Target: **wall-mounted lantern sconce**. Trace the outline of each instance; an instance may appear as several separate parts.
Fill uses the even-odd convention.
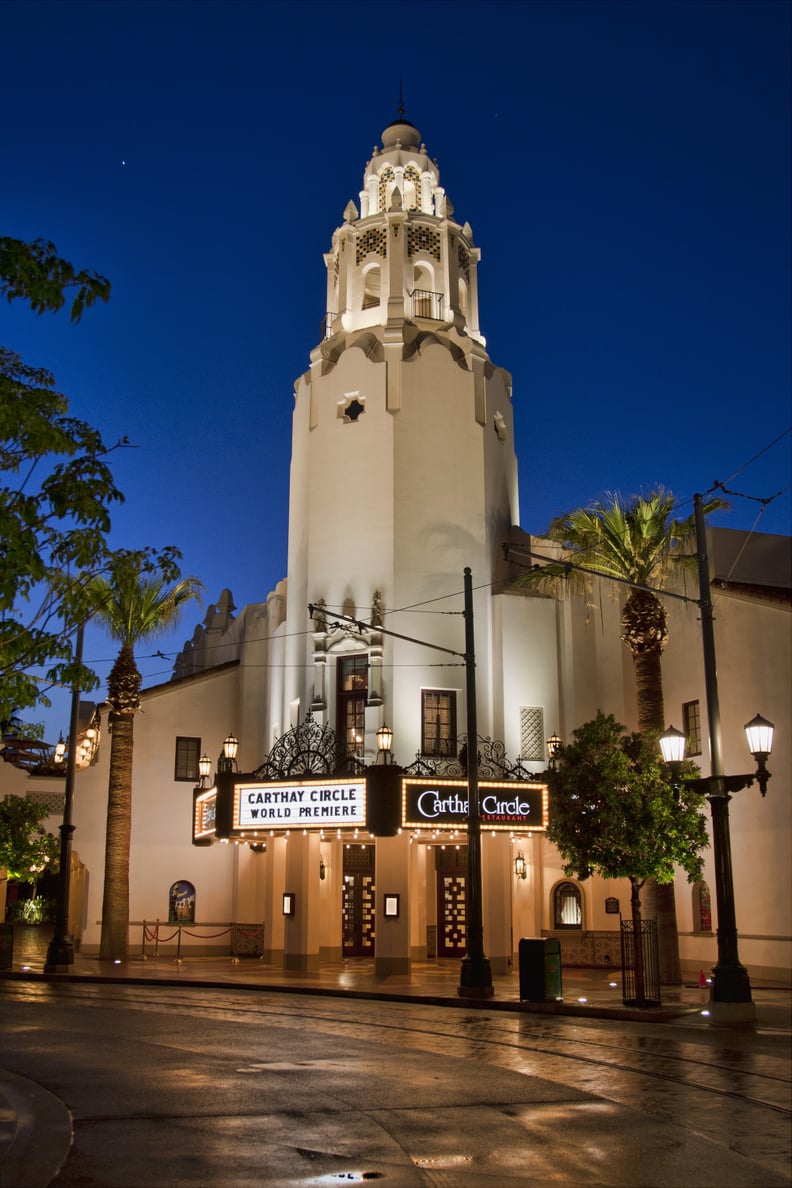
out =
[[[550,767],[554,767],[557,754],[562,745],[562,740],[558,734],[554,732],[546,741],[548,759]]]
[[[238,770],[236,762],[236,758],[238,749],[238,740],[231,732],[223,742],[222,752],[218,760],[217,769],[218,773],[234,771]]]
[[[522,851],[518,851],[514,861],[514,873],[516,878],[524,880],[527,878],[527,868],[525,856]]]
[[[53,761],[57,764],[64,762],[66,751],[66,745],[63,739],[62,735],[60,735],[53,754]]]
[[[382,724],[376,732],[377,749],[378,755],[377,754],[378,761],[382,756],[382,763],[386,765],[392,762],[393,757],[392,754],[393,730],[385,724]]]
[[[205,751],[198,761],[198,766],[200,781],[201,790],[206,787],[206,783],[211,773],[211,761]]]
[[[319,874],[320,880],[324,881],[326,878],[326,867],[322,857],[320,856],[319,870]]]

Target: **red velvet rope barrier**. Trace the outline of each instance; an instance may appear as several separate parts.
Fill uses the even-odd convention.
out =
[[[161,935],[159,922],[150,928],[144,921],[143,927],[144,933],[144,941],[159,942],[167,943],[177,936],[185,934],[196,939],[215,939],[230,934],[235,931],[242,937],[251,938],[263,935],[264,931],[263,925],[252,930],[244,929],[237,925],[233,925],[219,932],[210,934],[196,933],[177,926],[176,930],[168,936]]]
[[[182,929],[183,934],[194,937],[198,939],[214,939],[231,933],[232,928],[230,928],[220,932],[212,934],[201,934],[189,932],[187,929]]]

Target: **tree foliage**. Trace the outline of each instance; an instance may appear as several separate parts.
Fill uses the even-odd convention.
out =
[[[15,353],[0,347],[0,608],[0,718],[47,700],[31,669],[45,667],[47,681],[71,685],[77,680],[87,689],[96,684],[84,669],[78,672],[73,663],[70,629],[63,619],[73,622],[80,588],[69,575],[100,570],[110,556],[105,537],[110,528],[110,505],[123,499],[113,480],[104,443],[97,430],[69,414],[67,398],[55,390],[53,377],[47,371],[28,367]]]
[[[609,496],[607,503],[596,501],[586,508],[577,508],[554,520],[544,535],[560,547],[560,560],[533,568],[520,579],[517,585],[555,592],[562,581],[588,593],[596,576],[613,579],[631,587],[622,612],[621,637],[633,656],[636,677],[638,721],[640,729],[661,731],[665,728],[660,659],[668,637],[666,610],[656,592],[665,588],[674,573],[695,572],[697,561],[691,545],[695,540],[695,516],[679,519],[673,516],[676,502],[672,494],[660,489],[647,496],[637,496],[625,502],[618,493]],[[715,498],[704,506],[705,515],[728,505]]]
[[[626,502],[618,492],[609,495],[606,502],[594,501],[586,508],[577,508],[554,519],[544,536],[561,546],[561,560],[532,571],[520,580],[527,585],[559,578],[568,579],[589,587],[591,574],[623,580],[632,585],[663,588],[674,571],[695,571],[695,556],[686,546],[695,539],[695,524],[693,515],[680,520],[673,516],[676,500],[671,493],[660,488],[647,496],[634,496]],[[720,499],[712,499],[704,507],[706,515],[727,505]]]
[[[67,398],[55,389],[54,377],[46,370],[29,366],[13,350],[0,346],[0,720],[38,703],[48,705],[47,685],[57,683],[91,689],[98,683],[94,675],[74,662],[71,636],[78,614],[81,583],[71,575],[89,576],[102,571],[110,555],[106,540],[112,504],[123,499],[112,477],[107,449],[97,429],[70,414]],[[9,300],[25,300],[36,313],[59,310],[70,300],[70,320],[78,323],[86,307],[109,297],[110,283],[97,273],[77,269],[58,256],[54,244],[41,239],[31,243],[0,236],[0,293]],[[40,679],[33,673],[37,668],[45,671]]]
[[[697,773],[694,765],[686,762],[679,788],[670,786],[667,771],[651,739],[639,733],[629,734],[613,715],[599,713],[595,719],[574,731],[572,743],[559,749],[556,769],[549,773],[549,824],[546,836],[560,849],[566,875],[583,879],[595,874],[608,878],[629,878],[639,885],[652,876],[660,883],[671,883],[678,864],[686,871],[690,882],[702,877],[701,851],[707,844],[706,823],[701,811],[704,797],[689,780]]]
[[[95,676],[73,662],[70,621],[77,590],[71,573],[98,570],[108,554],[106,535],[110,527],[110,505],[123,499],[114,482],[107,459],[108,451],[98,431],[69,413],[68,399],[56,390],[51,372],[27,365],[15,351],[0,346],[0,720],[38,703],[47,704],[46,683],[80,684],[85,690],[96,686]],[[94,272],[76,269],[58,255],[53,243],[40,239],[29,243],[9,237],[0,237],[0,292],[8,301],[25,300],[34,312],[57,311],[70,299],[70,320],[78,323],[86,307],[109,298],[110,281]],[[38,667],[45,669],[44,686],[31,672]]]
[[[71,300],[70,318],[72,322],[79,322],[84,311],[98,300],[108,302],[111,286],[109,280],[95,272],[87,270],[76,271],[69,262],[59,257],[55,245],[43,239],[27,242],[8,237],[0,237],[0,295],[6,296],[9,302],[18,299],[28,302],[32,310],[38,314],[58,311],[65,304],[68,290]]]
[[[20,796],[8,795],[0,803],[0,866],[6,869],[8,878],[32,884],[35,892],[35,883],[44,869],[56,870],[60,846],[57,838],[43,828],[43,822],[48,814],[47,808]]]

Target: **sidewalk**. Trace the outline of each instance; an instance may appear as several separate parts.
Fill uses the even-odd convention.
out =
[[[256,957],[193,957],[187,954],[179,961],[172,955],[151,956],[131,955],[126,963],[117,965],[76,954],[71,973],[45,974],[46,941],[23,943],[14,954],[12,969],[0,977],[24,980],[76,980],[144,984],[151,981],[172,985],[246,989],[267,989],[274,992],[333,995],[403,1001],[419,1001],[443,1006],[531,1012],[661,1023],[687,1016],[689,1022],[706,1024],[710,988],[694,984],[662,988],[660,1006],[642,1008],[624,1005],[619,970],[564,967],[562,971],[562,1001],[521,1002],[519,972],[493,977],[494,995],[490,998],[461,998],[457,992],[461,964],[458,960],[438,959],[413,963],[410,975],[376,976],[373,959],[355,958],[324,964],[315,972],[292,972],[264,963]],[[756,1028],[792,1029],[792,991],[787,987],[754,985],[752,989],[756,1010]]]

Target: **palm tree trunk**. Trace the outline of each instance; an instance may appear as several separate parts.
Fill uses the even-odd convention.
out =
[[[131,646],[123,644],[108,680],[108,699],[112,707],[109,719],[111,742],[105,858],[105,866],[100,951],[100,959],[125,961],[128,955],[129,894],[129,868],[131,833],[133,742],[134,716],[138,706],[141,680]]]
[[[131,794],[134,717],[130,714],[110,714],[110,723],[112,731],[106,836],[105,865],[100,951],[100,959],[126,961],[128,954],[129,888],[129,863],[131,832]]]
[[[674,883],[659,884],[653,879],[647,882],[648,902],[653,903],[657,926],[659,974],[661,985],[681,985],[682,979]],[[660,734],[665,728],[661,659],[659,651],[633,652],[639,730],[643,732],[650,731]]]
[[[665,729],[661,658],[660,651],[648,651],[639,653],[633,652],[638,724],[638,730],[642,733],[650,731],[660,734]]]

